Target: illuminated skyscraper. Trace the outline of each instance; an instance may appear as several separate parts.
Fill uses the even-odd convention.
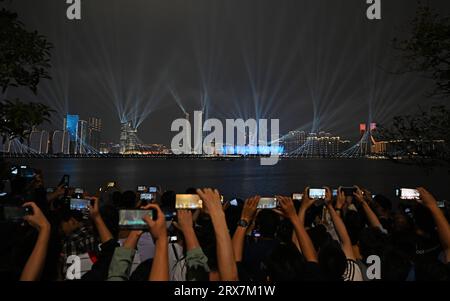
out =
[[[306,143],[306,133],[303,131],[290,131],[288,134],[283,137],[281,143],[284,147],[284,151],[288,154],[296,151]]]
[[[35,152],[38,154],[47,154],[49,150],[49,133],[46,131],[41,131],[34,129],[30,135],[29,139],[30,143],[29,147],[29,151]]]
[[[80,154],[84,154],[89,153],[90,147],[89,149],[88,140],[88,122],[84,120],[79,120],[78,125],[78,138],[77,153]]]
[[[92,117],[91,116],[88,120],[89,125],[88,138],[88,143],[90,146],[92,150],[99,151],[100,149],[101,138],[102,126],[102,120],[98,118]]]
[[[132,126],[132,122],[128,121],[130,122],[125,122],[121,124],[120,145],[120,153],[123,154],[130,154],[137,153],[137,129]]]
[[[69,133],[66,131],[57,131],[59,130],[55,131],[54,132],[52,136],[52,151],[51,149],[52,154],[69,154],[70,146],[70,140]]]
[[[63,129],[68,132],[70,140],[69,150],[69,154],[73,154],[77,153],[78,139],[78,129],[79,115],[70,115],[68,114],[64,120],[64,124]]]

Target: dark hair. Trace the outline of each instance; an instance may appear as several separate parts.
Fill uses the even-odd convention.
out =
[[[11,186],[11,195],[15,196],[16,195],[22,195],[26,193],[26,189],[27,183],[26,179],[20,176],[18,176],[10,180]]]
[[[319,250],[328,243],[333,240],[331,236],[327,230],[324,225],[319,224],[316,227],[308,229],[308,234],[310,237],[315,249]]]
[[[340,243],[334,240],[331,240],[320,248],[318,256],[320,269],[325,279],[333,281],[343,280],[343,275],[345,271],[347,266],[347,262],[346,257],[342,250]]]
[[[132,209],[136,208],[137,203],[136,194],[135,192],[131,191],[126,191],[121,195],[121,199],[119,207],[123,209]]]
[[[78,221],[78,222],[82,222],[84,218],[82,212],[77,210],[72,210],[65,208],[60,208],[56,214],[56,219],[55,219],[58,224],[60,224],[63,222],[67,222],[72,218]]]
[[[118,238],[119,230],[119,212],[116,207],[115,207],[111,205],[106,205],[101,207],[100,208],[100,213],[105,224],[108,229],[111,233],[114,238]]]
[[[153,262],[153,258],[150,258],[140,263],[133,273],[132,273],[130,277],[130,281],[148,281],[148,277],[151,271],[152,266]]]
[[[377,255],[381,257],[385,247],[387,240],[386,235],[382,233],[379,229],[371,227],[363,229],[360,233],[359,246],[360,252],[364,260],[371,255]]]
[[[387,245],[383,253],[381,264],[381,276],[384,281],[405,281],[407,278],[411,267],[411,263],[408,258],[408,255],[401,250],[391,245]]]
[[[265,281],[268,277],[270,281],[299,281],[303,280],[304,272],[304,259],[302,255],[296,247],[296,246],[291,243],[284,244],[284,243],[276,246],[268,256],[263,261],[261,265],[262,274],[260,273],[264,279],[259,280]]]
[[[115,191],[110,194],[110,199],[112,204],[117,207],[120,207],[120,203],[122,199],[122,193],[118,191]]]
[[[386,197],[383,195],[377,194],[374,198],[373,200],[378,204],[381,205],[379,206],[385,210],[391,211],[392,209],[392,204],[391,200]]]
[[[364,226],[364,224],[358,212],[352,210],[348,210],[344,218],[344,222],[349,235],[351,240],[352,245],[356,245],[359,241],[360,234]]]
[[[258,230],[261,235],[261,237],[270,238],[274,238],[276,234],[277,230],[278,227],[280,223],[280,219],[277,213],[271,210],[262,210],[257,216],[255,222],[256,229]]]
[[[237,227],[237,224],[240,219],[241,213],[243,208],[242,205],[240,206],[229,206],[225,211],[225,215],[228,228],[231,234],[232,235],[235,231]]]
[[[163,210],[164,211],[168,210],[169,211],[174,211],[175,209],[176,199],[176,195],[174,191],[167,191],[163,193],[160,200],[161,202],[161,207]]]
[[[435,225],[434,220],[430,211],[422,205],[417,205],[414,209],[413,211],[415,223],[416,227],[417,227],[422,230],[429,234],[434,234],[435,232]]]

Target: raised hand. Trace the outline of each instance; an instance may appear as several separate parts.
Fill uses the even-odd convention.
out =
[[[191,210],[178,210],[177,213],[177,222],[173,222],[174,226],[184,233],[185,232],[193,228],[193,215]]]
[[[424,188],[422,187],[420,187],[416,189],[419,191],[420,195],[420,200],[421,200],[423,205],[429,209],[434,209],[438,208],[437,202],[433,195]]]
[[[89,214],[92,220],[98,231],[101,242],[104,243],[114,238],[104,222],[100,213],[99,206],[99,198],[97,197],[87,197],[85,198],[91,201],[89,205],[88,204],[89,210]]]
[[[155,209],[158,217],[154,220],[148,215],[143,218],[149,227],[149,230],[152,236],[155,241],[155,254],[149,278],[150,281],[169,281],[169,271],[168,248],[168,240],[165,216],[158,205],[151,203],[142,208],[146,210]]]
[[[33,213],[32,215],[26,215],[23,219],[31,225],[31,226],[39,231],[46,230],[50,229],[50,225],[47,219],[38,206],[33,202],[30,202],[23,204],[23,207],[28,207],[26,206],[32,207]]]
[[[218,190],[215,190],[208,188],[197,189],[197,193],[200,197],[202,199],[204,208],[209,212],[214,229],[217,243],[216,254],[218,262],[218,269],[221,281],[237,280],[238,276],[236,263],[234,257],[233,247],[226,222],[224,213],[221,202],[221,198]]]
[[[366,201],[363,190],[358,187],[359,186],[353,186],[356,188],[356,192],[353,193],[354,196],[357,202],[361,204],[366,202]]]
[[[257,211],[257,207],[260,200],[260,196],[253,196],[246,200],[246,201],[243,208],[241,216],[241,219],[245,220],[249,223],[253,220],[255,216]]]
[[[20,281],[34,281],[39,280],[41,274],[44,268],[50,236],[50,225],[48,221],[40,209],[32,202],[28,202],[22,206],[30,206],[33,210],[33,214],[25,216],[24,219],[33,227],[37,229],[39,233],[38,238],[36,242],[30,257],[29,257],[20,277]]]
[[[100,217],[99,203],[99,199],[96,197],[86,197],[92,202],[88,205],[90,217],[93,219]]]
[[[279,203],[282,215],[291,220],[292,221],[298,219],[297,213],[292,199],[291,197],[276,196],[277,199]]]
[[[369,190],[365,188],[361,188],[361,190],[362,190],[364,194],[364,198],[367,203],[370,204],[371,204],[373,200],[372,198],[372,194]],[[356,187],[358,187],[357,185]]]
[[[306,210],[310,208],[315,202],[315,200],[310,198],[309,197],[309,187],[306,187],[303,194],[303,197],[300,208],[299,213],[302,212],[306,212]]]
[[[223,214],[223,208],[221,203],[221,199],[219,191],[216,189],[205,188],[203,189],[197,189],[197,193],[200,197],[203,203],[204,207],[211,216],[212,217],[218,214]]]
[[[165,217],[164,213],[163,213],[158,205],[154,204],[149,204],[142,208],[142,209],[146,210],[155,209],[157,214],[157,216],[156,220],[153,220],[150,216],[146,215],[143,219],[147,224],[149,226],[149,230],[152,236],[156,241],[160,239],[161,238],[165,238],[167,241],[167,231]]]
[[[338,193],[336,203],[336,209],[342,209],[346,204],[346,198],[345,194],[342,190],[340,186],[338,189]]]

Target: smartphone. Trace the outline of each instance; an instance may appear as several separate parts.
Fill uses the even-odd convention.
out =
[[[107,187],[108,188],[112,188],[116,187],[116,182],[112,181],[113,182],[108,182]]]
[[[403,188],[398,188],[400,189],[396,189],[396,196],[401,199],[404,200],[420,200],[420,194],[417,189]]]
[[[310,188],[308,192],[309,198],[312,199],[325,199],[326,191],[325,189],[321,188],[320,189],[314,188]]]
[[[141,186],[137,186],[137,192],[142,193],[143,193],[147,192],[148,188],[147,190],[147,186],[143,185],[139,185]]]
[[[149,188],[148,186],[148,192],[152,193],[156,193],[158,191],[158,187],[154,186],[150,186]]]
[[[140,200],[146,202],[146,203],[150,203],[154,198],[154,194],[152,193],[141,193],[140,196]]]
[[[276,198],[274,197],[261,197],[259,202],[257,206],[257,209],[274,209],[278,207],[278,202]]]
[[[338,189],[333,189],[332,192],[332,197],[336,198],[338,195]]]
[[[238,203],[237,199],[232,199],[234,200],[231,200],[229,204],[231,205],[229,206],[238,206]]]
[[[341,191],[343,192],[345,196],[353,196],[353,193],[357,191],[358,190],[354,187],[341,187]]]
[[[91,200],[83,199],[74,198],[70,199],[70,210],[72,210],[85,211],[89,209],[89,205],[91,204]]]
[[[36,174],[35,170],[26,166],[21,166],[21,173],[23,177],[28,178],[30,179],[35,177],[36,175]]]
[[[134,210],[119,210],[119,229],[136,230],[147,230],[148,228],[146,222],[142,219],[146,216],[150,216],[154,221],[157,217],[157,213],[155,209],[147,210],[136,209]]]
[[[261,236],[260,232],[257,230],[253,230],[252,232],[252,236],[255,238],[260,238]]]
[[[11,174],[14,175],[18,175],[18,167],[15,166],[11,168]]]
[[[202,208],[202,201],[198,195],[196,194],[177,194],[176,197],[176,209],[197,209]]]
[[[62,186],[66,189],[69,188],[70,176],[68,175],[64,175],[61,180],[58,186]]]
[[[32,178],[33,178],[36,174],[35,170],[25,165],[21,165],[23,166],[15,166],[11,168],[11,173],[12,175],[16,175],[31,179]]]
[[[440,201],[437,201],[437,206],[440,208],[445,208],[446,206],[445,205],[446,201],[444,200]]]
[[[2,206],[4,207],[0,207],[0,221],[7,222],[21,222],[25,216],[29,215],[33,215],[33,208],[30,206],[23,207],[17,206]]]
[[[165,220],[168,221],[173,221],[173,220],[176,216],[176,212],[166,212],[164,213],[165,217]]]
[[[301,193],[293,193],[292,195],[292,199],[295,200],[301,201],[303,197],[303,194]]]

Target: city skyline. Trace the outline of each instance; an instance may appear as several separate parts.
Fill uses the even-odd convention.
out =
[[[155,154],[172,153],[173,151],[163,144],[151,143],[145,143],[139,139],[137,129],[133,127],[131,122],[121,123],[120,141],[102,141],[102,120],[95,117],[90,117],[85,120],[78,115],[67,114],[64,120],[62,128],[49,131],[33,128],[28,141],[24,143],[17,140],[7,141],[2,145],[2,152],[14,154],[70,154],[74,155],[115,153],[120,154]],[[352,145],[351,141],[339,136],[324,131],[314,132],[308,132],[297,130],[292,130],[281,136],[278,142],[280,146],[275,151],[280,154],[296,156],[317,157],[327,157],[336,156],[348,150]],[[245,134],[245,142],[241,146],[236,140],[234,145],[227,144],[221,145],[212,144],[214,155],[252,155],[263,154],[269,150],[257,145],[251,145],[251,137]],[[376,143],[371,136],[371,132],[376,130],[376,123],[368,124],[360,123],[359,128],[360,137],[353,146],[363,143],[368,143],[368,149],[360,152],[362,156],[370,154],[371,143],[365,140],[366,129],[374,143]],[[189,119],[189,114],[185,117]]]
[[[124,6],[118,0],[87,2],[83,3],[83,19],[71,23],[65,16],[66,5],[48,0],[40,1],[40,5],[30,5],[28,0],[11,2],[10,8],[18,12],[20,18],[28,27],[37,29],[53,43],[52,55],[51,80],[41,80],[36,97],[24,89],[9,89],[4,96],[43,102],[55,109],[49,129],[56,128],[62,123],[65,115],[95,116],[103,121],[103,141],[120,141],[120,128],[122,123],[131,121],[142,141],[168,145],[172,136],[170,125],[172,121],[196,110],[202,110],[208,118],[256,118],[279,119],[282,133],[298,129],[310,132],[330,130],[355,142],[359,137],[353,126],[362,122],[384,124],[389,123],[393,116],[410,112],[426,99],[429,82],[416,74],[392,74],[400,64],[391,45],[392,38],[407,35],[409,20],[414,17],[416,5],[406,0],[383,3],[383,20],[370,21],[365,17],[366,1],[349,0],[342,3],[333,1],[287,1],[282,5],[265,0],[229,1],[176,1],[170,4],[162,1],[134,1],[132,5]],[[448,1],[438,0],[432,3],[434,9],[448,11]]]

